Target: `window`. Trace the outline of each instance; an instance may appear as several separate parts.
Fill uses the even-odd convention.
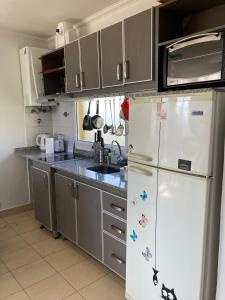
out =
[[[111,126],[116,130],[120,124],[121,125],[124,126],[123,136],[119,136],[112,134],[112,130],[110,130],[105,134],[103,133],[103,129],[101,129],[105,144],[111,144],[113,140],[117,140],[121,146],[125,146],[126,133],[125,132],[126,122],[120,119],[119,114],[120,110],[120,106],[124,99],[124,97],[119,96],[115,97],[98,98],[91,100],[90,113],[93,117],[96,113],[97,104],[97,100],[99,100],[99,114],[104,120],[104,124]],[[78,142],[89,142],[94,143],[94,135],[97,130],[87,131],[83,131],[83,122],[84,116],[87,114],[89,102],[90,101],[86,100],[82,101],[76,103],[76,117],[77,139]]]

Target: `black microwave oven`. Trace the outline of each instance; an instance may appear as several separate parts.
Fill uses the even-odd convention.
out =
[[[223,32],[219,32],[215,33],[211,33],[201,34],[182,39],[166,47],[164,55],[164,69],[163,74],[164,88],[173,88],[189,86],[199,87],[206,84],[212,86],[220,86],[225,84],[225,41]]]

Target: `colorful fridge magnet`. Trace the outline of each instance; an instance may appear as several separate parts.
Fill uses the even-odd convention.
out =
[[[153,282],[156,287],[158,284],[158,275],[159,271],[153,268],[154,275],[153,276]]]
[[[133,241],[134,243],[136,241],[138,237],[134,229],[132,233],[130,236],[130,237]]]
[[[134,207],[138,204],[136,200],[134,200],[130,202],[131,206]]]
[[[142,254],[146,261],[149,262],[152,257],[152,255],[150,251],[149,247],[146,247],[146,250],[142,252]]]
[[[162,299],[167,300],[177,300],[177,298],[175,294],[174,289],[170,289],[172,290],[168,289],[163,283],[162,287],[161,292]]]
[[[144,228],[147,226],[148,220],[144,214],[142,214],[142,216],[140,220],[139,219],[139,223],[143,229]]]
[[[140,199],[143,201],[146,201],[148,199],[148,195],[146,191],[145,191],[140,195]]]

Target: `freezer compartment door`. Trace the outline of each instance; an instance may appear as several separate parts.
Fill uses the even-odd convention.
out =
[[[127,258],[126,293],[127,299],[138,300],[160,299],[160,292],[154,289],[152,282],[153,269],[155,258],[155,229],[156,207],[157,183],[157,169],[146,166],[130,163],[128,167],[128,195],[127,206],[128,210],[127,221]]]
[[[164,117],[161,121],[159,160],[159,167],[206,176],[211,175],[212,149],[213,115],[214,104],[212,100],[212,93],[201,93],[194,95],[188,94],[180,96],[163,97],[162,100],[161,108],[164,112]]]
[[[199,177],[164,171],[159,171],[159,182],[157,230],[156,258],[159,277],[159,288],[162,289],[163,285],[169,290],[173,289],[177,299],[188,300],[192,299],[197,300],[203,300],[202,295],[202,286],[204,274],[204,251],[206,248],[205,237],[206,239],[206,228],[208,196],[210,185],[210,181]]]
[[[135,100],[130,100],[129,125],[129,142],[128,140],[129,148],[129,160],[135,162],[142,163],[146,165],[157,166],[158,162],[159,133],[160,121],[157,115],[157,108],[162,98],[156,97],[147,97],[145,98],[138,98]]]

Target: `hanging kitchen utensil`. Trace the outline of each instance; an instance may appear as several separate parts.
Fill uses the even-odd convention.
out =
[[[109,133],[108,132],[112,127],[111,125],[107,125],[108,115],[108,104],[107,106],[108,102],[106,97],[105,102],[105,124],[103,128],[103,133],[105,134]]]
[[[92,117],[90,115],[91,99],[89,102],[87,114],[85,116],[83,122],[83,130],[85,130],[89,131],[93,130],[92,121]]]
[[[116,130],[115,135],[118,136],[122,136],[124,132],[124,125],[122,125],[120,115],[119,116],[119,120],[120,118],[119,123],[120,121],[119,125]],[[119,104],[121,107],[122,98],[121,96],[120,99]]]
[[[99,100],[97,100],[96,105],[96,115],[93,116],[91,120],[92,127],[95,129],[100,129],[102,128],[104,124],[104,120],[99,114]]]
[[[111,124],[110,134],[113,135],[114,135],[115,132],[114,131],[113,117],[112,106],[112,99],[109,100],[110,107],[111,121],[112,126]]]
[[[122,104],[121,105],[120,118],[124,120],[125,121],[129,121],[129,98],[125,98]]]

